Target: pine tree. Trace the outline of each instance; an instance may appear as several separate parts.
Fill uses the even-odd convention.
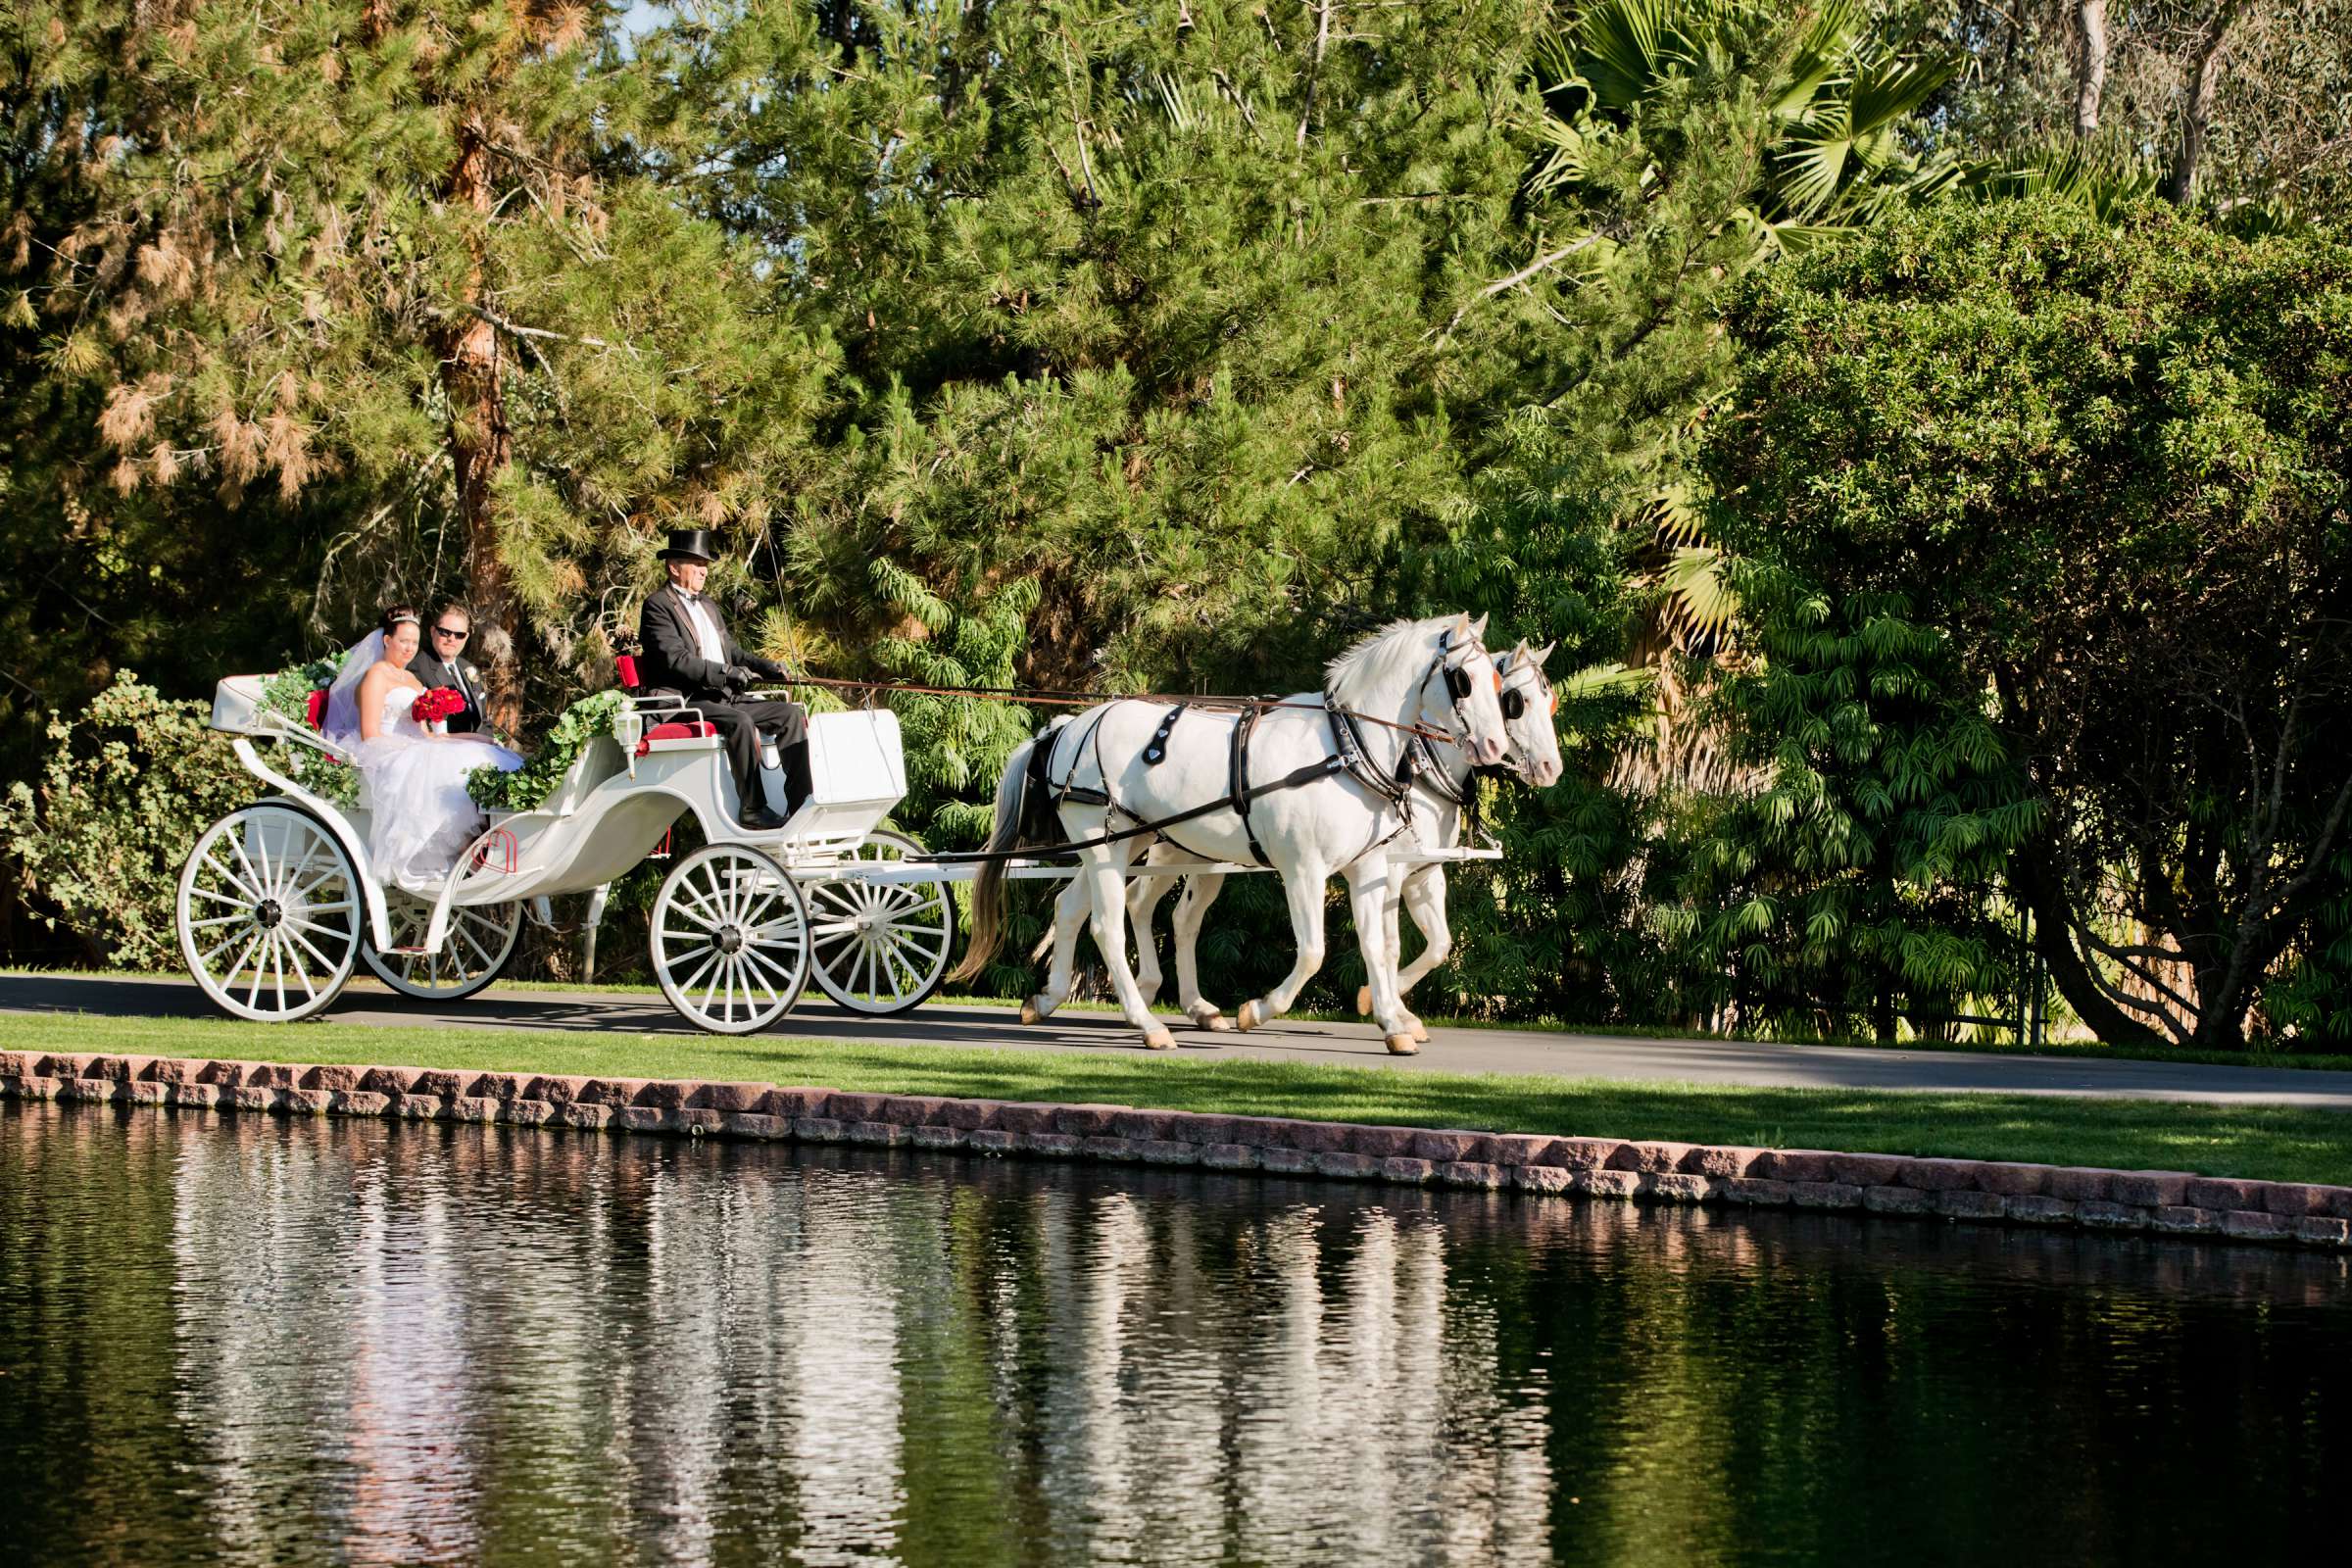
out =
[[[793,417],[825,367],[822,351],[757,307],[758,259],[711,224],[684,215],[643,172],[642,121],[648,68],[617,45],[610,11],[541,2],[494,9],[373,1],[199,4],[100,4],[19,19],[7,231],[17,286],[6,327],[41,368],[11,391],[69,419],[24,432],[48,460],[16,498],[69,544],[132,517],[180,519],[216,554],[285,550],[263,571],[297,571],[306,558],[342,576],[314,601],[328,636],[347,635],[381,599],[460,591],[472,602],[498,717],[515,723],[522,665],[541,671],[539,701],[563,697],[563,666],[592,662],[671,521],[764,527],[771,477],[794,461]],[[286,551],[287,535],[332,527],[332,545]],[[75,419],[100,388],[93,433]],[[215,505],[193,506],[175,494],[202,486]]]

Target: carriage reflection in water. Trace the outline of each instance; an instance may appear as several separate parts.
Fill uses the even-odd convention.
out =
[[[707,1031],[741,1035],[771,1025],[796,1004],[809,980],[841,1006],[867,1014],[900,1013],[930,997],[947,972],[957,930],[950,884],[971,879],[974,861],[933,858],[912,838],[882,826],[906,792],[898,717],[884,707],[812,714],[808,721],[812,791],[776,831],[754,833],[740,827],[737,789],[716,728],[676,696],[630,694],[610,734],[589,742],[537,808],[488,813],[488,824],[446,874],[428,884],[401,881],[369,863],[369,799],[363,779],[355,806],[340,807],[299,783],[282,748],[305,748],[351,766],[349,748],[263,703],[263,676],[233,676],[220,682],[211,725],[230,734],[241,765],[275,793],[227,814],[201,835],[182,869],[177,898],[178,941],[188,969],[214,1004],[243,1019],[291,1022],[325,1009],[362,963],[393,990],[420,999],[455,1002],[489,987],[512,959],[524,918],[552,926],[551,899],[587,893],[592,931],[613,880],[664,851],[680,818],[692,816],[706,843],[679,858],[662,879],[650,915],[650,958],[662,991],[682,1016]],[[1261,867],[1156,856],[1128,874],[1235,873]],[[1007,877],[1064,879],[1073,873],[1068,860],[1032,855],[1006,864]],[[1429,852],[1422,860],[1493,858],[1492,848]],[[770,808],[782,808],[781,771],[762,767]]]

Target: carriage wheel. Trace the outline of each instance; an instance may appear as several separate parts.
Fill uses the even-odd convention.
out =
[[[287,803],[265,802],[229,813],[201,835],[179,876],[176,925],[181,955],[193,978],[216,1004],[235,1016],[258,1021],[294,1021],[327,1006],[353,972],[366,920],[353,862],[333,834],[312,814]]]
[[[520,902],[502,905],[455,907],[442,949],[434,953],[378,952],[371,938],[364,937],[362,955],[370,970],[393,989],[413,998],[452,1002],[474,995],[496,981],[510,960],[517,943],[523,912]],[[387,889],[387,911],[395,950],[420,947],[429,927],[433,905],[405,892]]]
[[[798,999],[809,970],[808,923],[803,897],[779,864],[763,853],[739,844],[715,844],[700,849],[679,862],[662,882],[652,914],[651,955],[662,990],[681,1014],[703,1029],[724,1034],[745,1034],[771,1024]]]
[[[955,914],[947,884],[940,879],[880,885],[847,877],[811,881],[804,890],[809,908],[815,979],[826,995],[847,1008],[870,1015],[889,1015],[909,1009],[931,997],[945,976],[955,936]],[[864,864],[897,862],[925,854],[918,843],[902,835],[885,832],[873,834],[846,859]]]

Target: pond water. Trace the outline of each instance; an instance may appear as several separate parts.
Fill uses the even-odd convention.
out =
[[[161,1564],[186,1562],[1423,1563],[2278,1560],[2312,1527],[2335,1529],[2352,1458],[2352,1283],[2338,1257],[1841,1217],[1724,1214],[928,1155],[47,1104],[0,1107],[0,1562]]]

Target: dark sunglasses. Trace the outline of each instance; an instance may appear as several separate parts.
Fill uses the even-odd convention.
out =
[[[434,635],[450,637],[464,640],[469,636],[469,629],[454,629],[438,626],[434,626],[433,631]]]

